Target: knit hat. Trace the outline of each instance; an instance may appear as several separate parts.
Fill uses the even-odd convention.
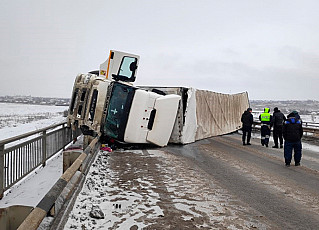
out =
[[[298,117],[298,120],[300,116],[299,116],[298,112],[294,110],[294,111],[291,112],[287,117],[287,118],[294,117]]]

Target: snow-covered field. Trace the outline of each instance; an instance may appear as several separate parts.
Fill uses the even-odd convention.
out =
[[[60,106],[38,105],[21,104],[11,103],[0,103],[0,140],[6,139],[15,136],[28,132],[36,130],[55,124],[65,121],[67,119],[63,116],[63,112],[69,108],[66,106]]]
[[[66,117],[63,117],[63,112],[69,108],[66,106],[30,105],[26,104],[20,104],[0,103],[0,140],[6,139],[12,137],[32,131],[47,127],[51,125],[65,121]],[[17,205],[36,206],[43,196],[47,193],[62,174],[62,159],[61,152],[49,160],[44,169],[42,166],[36,169],[33,174],[32,174],[16,185],[7,191],[6,191],[2,200],[0,200],[0,208],[7,207],[13,205]]]

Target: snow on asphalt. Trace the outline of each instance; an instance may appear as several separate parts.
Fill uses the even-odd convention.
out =
[[[77,198],[64,229],[177,229],[210,229],[214,228],[243,229],[257,228],[262,229],[267,227],[253,210],[248,210],[230,196],[226,191],[215,184],[199,169],[180,160],[175,156],[160,150],[128,151],[115,151],[111,153],[100,151],[87,176],[82,189]],[[104,216],[99,218],[92,218],[92,212],[96,207]]]

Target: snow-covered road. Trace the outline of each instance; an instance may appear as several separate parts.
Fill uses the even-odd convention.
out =
[[[312,229],[319,224],[318,211],[319,181],[318,177],[319,163],[319,155],[317,147],[305,144],[302,166],[286,168],[283,161],[283,150],[261,147],[259,137],[253,137],[252,146],[246,147],[241,145],[241,136],[235,134],[212,138],[187,145],[181,146],[170,146],[158,149],[115,151],[111,153],[100,152],[91,167],[83,187],[77,198],[64,229],[256,229],[300,229],[305,228]],[[98,219],[96,213],[100,213]]]
[[[234,199],[228,192],[215,183],[199,168],[189,162],[181,161],[178,157],[159,149],[157,150],[121,151],[115,151],[111,153],[100,152],[91,167],[83,187],[77,198],[64,229],[195,229],[229,228],[233,229],[242,228],[246,229],[255,228],[263,229],[268,225],[260,218],[256,218],[257,213],[242,205],[239,201]],[[99,218],[92,218],[92,212],[98,210],[104,215]]]

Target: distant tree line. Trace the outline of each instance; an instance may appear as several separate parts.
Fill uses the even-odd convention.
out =
[[[261,111],[266,107],[270,108],[272,113],[275,107],[278,107],[283,113],[287,114],[295,110],[299,112],[299,114],[304,115],[308,115],[312,113],[316,113],[319,114],[319,101],[313,100],[292,100],[282,101],[262,100],[250,100],[250,105],[253,109],[254,110]]]
[[[0,96],[0,103],[17,103],[28,104],[47,105],[66,106],[68,106],[70,103],[70,99],[68,98],[51,98],[41,97],[23,96]]]

